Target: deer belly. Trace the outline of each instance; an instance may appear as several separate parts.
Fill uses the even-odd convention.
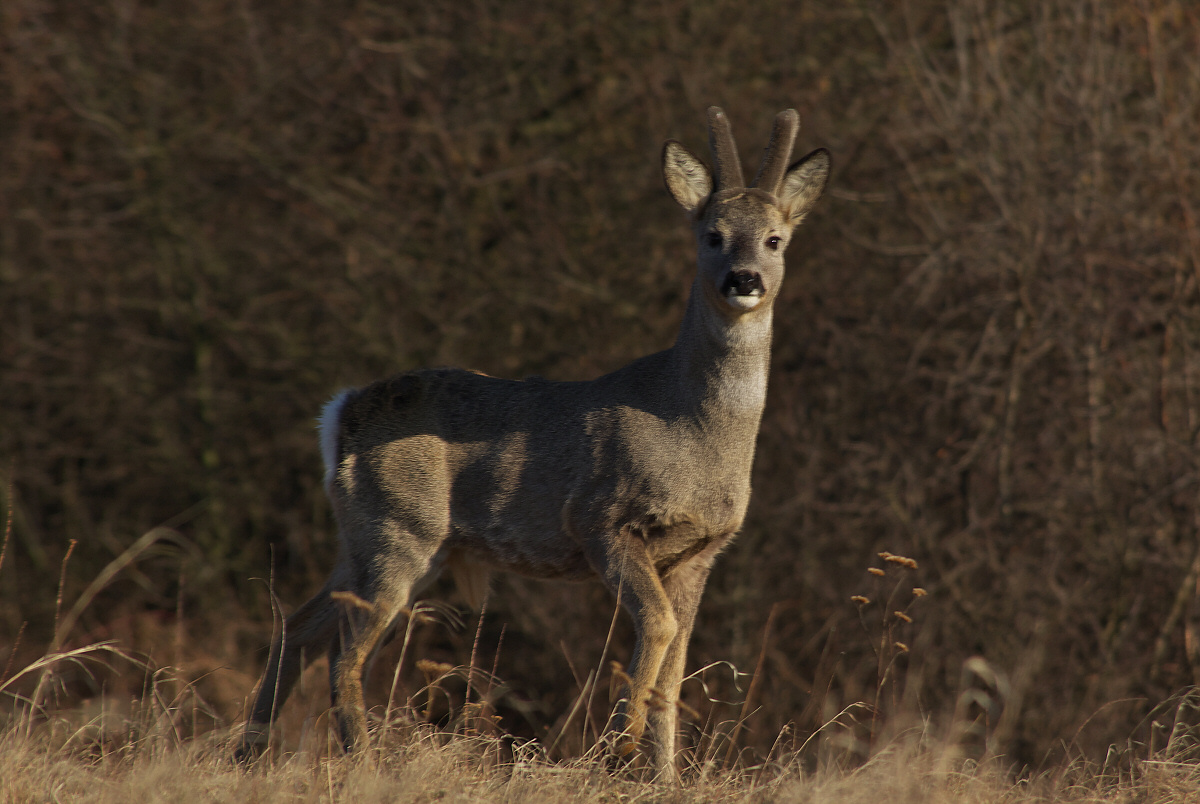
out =
[[[515,530],[508,524],[496,524],[478,529],[462,526],[455,522],[448,546],[466,552],[473,560],[486,565],[534,578],[576,580],[587,578],[593,574],[579,545],[566,537],[557,526],[547,524],[534,530]]]

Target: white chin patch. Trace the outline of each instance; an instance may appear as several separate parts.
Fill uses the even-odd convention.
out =
[[[726,297],[729,304],[736,309],[744,310],[751,310],[758,306],[761,302],[763,297],[759,296],[730,295]]]

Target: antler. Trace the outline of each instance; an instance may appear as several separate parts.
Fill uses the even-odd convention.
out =
[[[710,146],[715,157],[714,174],[714,192],[729,189],[745,187],[742,169],[727,117],[719,107],[713,106],[708,109],[708,115],[710,134]]]
[[[779,187],[786,171],[799,125],[799,119],[795,110],[789,109],[779,113],[776,117],[771,138],[758,173],[751,186],[758,188],[774,195],[778,195]]]

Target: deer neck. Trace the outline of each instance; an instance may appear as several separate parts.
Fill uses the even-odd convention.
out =
[[[693,288],[673,351],[680,391],[689,408],[702,418],[719,419],[724,426],[740,423],[757,429],[765,402],[772,330],[772,309],[769,302],[752,312],[730,317],[716,311],[697,283]]]

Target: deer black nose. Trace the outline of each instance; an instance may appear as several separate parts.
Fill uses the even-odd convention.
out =
[[[755,296],[763,294],[764,289],[761,277],[757,272],[745,270],[739,270],[729,272],[722,284],[721,291],[725,296]]]

